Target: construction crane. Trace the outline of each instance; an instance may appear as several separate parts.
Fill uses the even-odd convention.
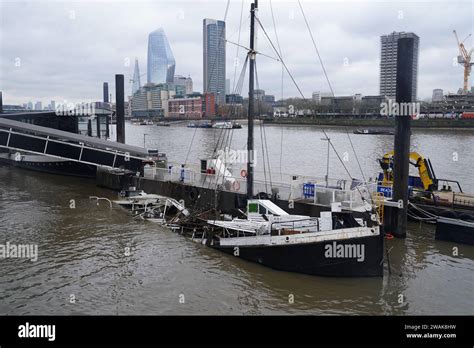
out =
[[[463,93],[467,93],[468,91],[468,84],[469,76],[471,71],[471,67],[474,63],[471,63],[471,57],[473,50],[472,48],[469,52],[468,52],[464,45],[465,40],[469,38],[471,35],[470,33],[463,41],[459,41],[458,34],[457,36],[456,30],[452,30],[456,38],[460,54],[457,58],[458,63],[463,65],[464,67],[464,76]]]

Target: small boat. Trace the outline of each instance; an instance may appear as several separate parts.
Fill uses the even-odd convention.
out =
[[[243,126],[238,123],[229,121],[223,121],[221,122],[215,122],[212,127],[214,128],[221,129],[239,129]]]
[[[358,129],[353,131],[354,134],[358,134],[375,135],[394,135],[394,131],[386,129]]]
[[[220,122],[215,122],[212,126],[213,128],[220,129],[232,129],[233,127],[232,122],[224,121]]]
[[[156,126],[160,126],[169,127],[170,125],[169,123],[161,121],[162,122],[158,122],[157,121]]]
[[[141,125],[153,125],[153,121],[151,120],[147,120],[145,121],[146,120],[142,121],[138,124]]]
[[[186,126],[189,128],[211,128],[213,127],[211,122],[191,122]]]
[[[207,226],[201,236],[194,232],[193,239],[226,253],[279,270],[324,276],[365,277],[383,275],[383,236],[374,216],[366,220],[354,218],[350,213],[338,212],[322,212],[320,217],[313,217],[289,214],[269,200],[259,199],[248,200],[246,218],[235,218],[231,220],[206,220]]]

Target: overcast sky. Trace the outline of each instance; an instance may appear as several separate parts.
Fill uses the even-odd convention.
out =
[[[162,27],[167,36],[176,60],[176,74],[193,77],[195,91],[202,91],[202,18],[225,19],[227,0],[213,0],[97,1],[12,1],[0,0],[1,21],[0,26],[0,85],[5,105],[40,100],[46,105],[50,100],[63,101],[102,100],[102,82],[107,81],[114,94],[114,74],[125,73],[126,93],[130,93],[134,59],[139,59],[141,73],[146,74],[147,37],[149,32]],[[395,31],[412,31],[420,37],[420,49],[418,79],[418,98],[430,98],[434,88],[441,88],[446,92],[455,92],[462,86],[463,67],[454,65],[453,61],[458,53],[453,29],[457,30],[461,40],[474,30],[474,2],[470,0],[422,1],[303,1],[302,3],[336,96],[357,94],[374,95],[379,93],[380,36]],[[272,0],[274,18],[284,60],[307,98],[314,91],[330,91],[303,19],[297,0]],[[279,98],[281,94],[281,63],[260,55],[257,65],[260,88]],[[226,19],[228,41],[238,42],[242,0],[231,0]],[[259,16],[276,46],[276,41],[269,0],[259,0]],[[249,9],[251,1],[244,1],[241,37],[241,45],[248,46]],[[234,64],[237,47],[227,43],[227,78],[234,79]],[[267,55],[276,56],[260,29],[258,36],[258,50]],[[285,73],[283,97],[298,96],[298,92]],[[239,61],[244,61],[244,50],[240,48]],[[473,47],[472,37],[465,42],[468,48]]]

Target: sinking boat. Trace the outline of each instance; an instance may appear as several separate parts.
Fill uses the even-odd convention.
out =
[[[126,190],[120,192],[121,199],[112,201],[112,203],[116,204],[130,211],[133,215],[152,222],[158,222],[164,225],[173,224],[177,224],[179,216],[187,217],[190,215],[188,210],[184,206],[183,204],[172,198],[155,194],[149,194],[142,190],[138,190],[134,186]]]
[[[206,220],[208,227],[202,233],[194,232],[193,239],[221,251],[277,270],[295,272],[321,276],[354,277],[374,277],[383,275],[383,236],[374,216],[370,219],[355,219],[351,214],[339,212],[322,212],[320,217],[313,217],[289,214],[269,200],[253,199],[247,201],[247,218],[235,218],[231,220]]]

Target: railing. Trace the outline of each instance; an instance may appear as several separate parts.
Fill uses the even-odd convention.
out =
[[[365,201],[369,201],[377,189],[377,183],[360,184],[351,189],[345,189],[347,182],[342,180],[319,178],[311,178],[304,176],[292,176],[288,182],[274,181],[271,182],[258,179],[254,180],[254,190],[255,194],[263,192],[268,194],[277,193],[279,198],[283,200],[292,200],[294,201],[308,198],[303,189],[305,184],[311,183],[315,187],[311,200],[315,204],[329,206],[333,203],[340,202],[342,207],[348,209],[354,209],[362,207]],[[169,166],[168,168],[159,168],[145,165],[143,177],[160,181],[179,182],[188,185],[199,187],[239,193],[245,194],[247,190],[247,183],[246,179],[239,176],[232,176],[224,177],[221,173],[210,174],[202,173],[192,167]]]

